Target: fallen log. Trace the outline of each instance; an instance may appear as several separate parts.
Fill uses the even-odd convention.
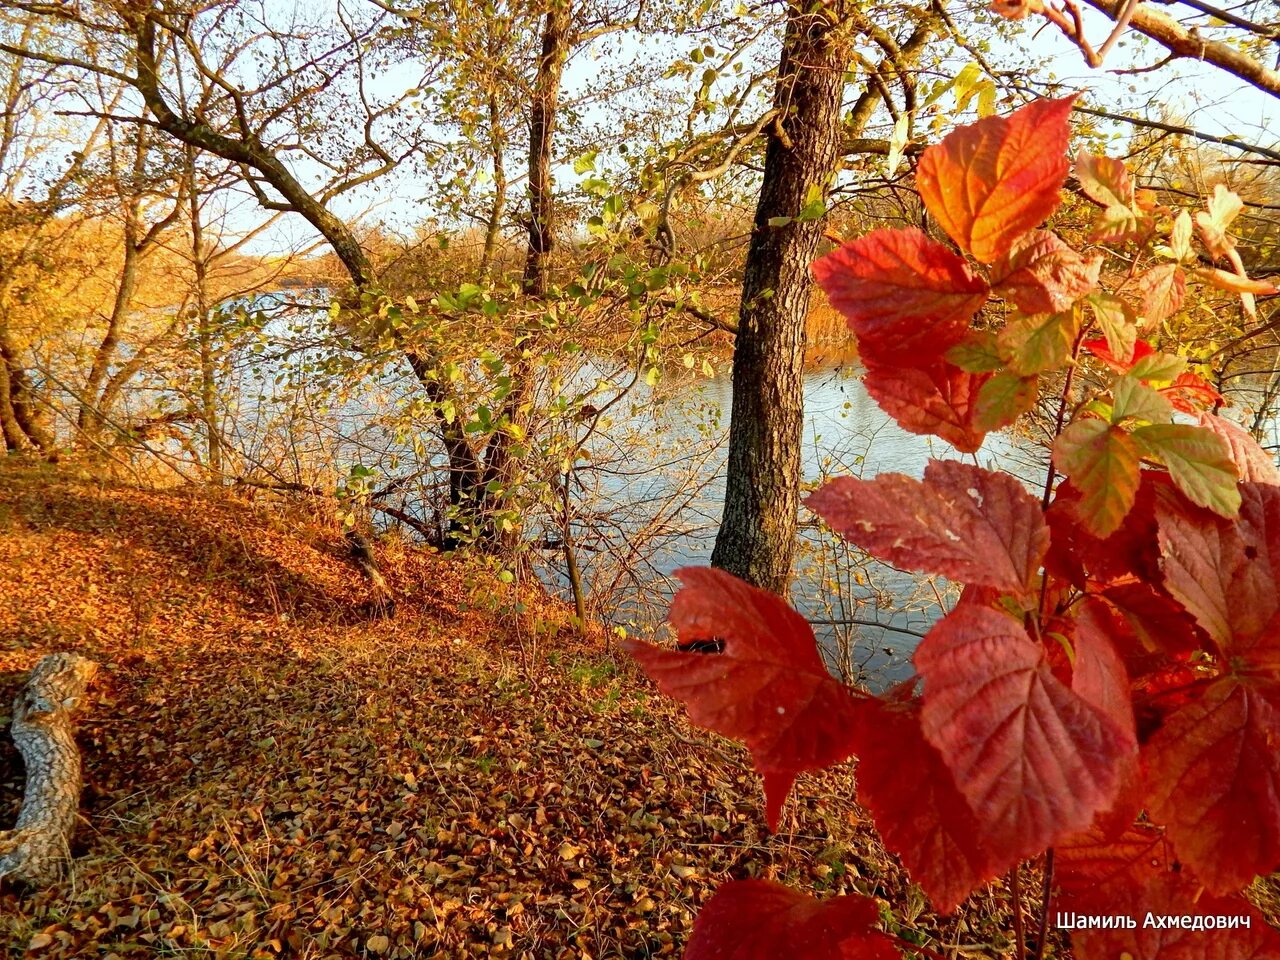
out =
[[[64,652],[48,655],[38,662],[15,700],[11,734],[24,762],[26,781],[22,806],[13,831],[0,831],[0,878],[35,887],[46,886],[58,879],[69,859],[70,843],[75,828],[82,785],[80,755],[73,736],[70,716],[79,704],[99,665],[78,654]]]

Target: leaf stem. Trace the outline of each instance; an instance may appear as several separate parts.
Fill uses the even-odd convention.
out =
[[[1055,849],[1051,847],[1046,851],[1046,856],[1043,880],[1043,891],[1039,932],[1035,955],[1035,960],[1043,960],[1047,944],[1049,924],[1049,913],[1051,904],[1055,862]]]
[[[1063,387],[1053,433],[1054,440],[1062,432],[1071,389],[1076,368],[1076,356],[1079,346],[1073,354],[1073,364],[1068,368]],[[1050,460],[1047,472],[1046,481],[1042,497],[1042,509],[1047,510],[1050,504],[1053,488],[1053,484],[1056,474],[1052,460],[1052,450],[1050,450]]]
[[[1021,886],[1019,872],[1020,864],[1015,864],[1010,873],[1009,888],[1013,912],[1013,921],[1016,943],[1015,960],[1026,960],[1026,944],[1021,899]]]

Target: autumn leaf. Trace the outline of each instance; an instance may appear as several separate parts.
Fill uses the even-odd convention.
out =
[[[1243,208],[1243,203],[1239,196],[1222,184],[1217,184],[1204,212],[1199,210],[1195,215],[1195,224],[1205,246],[1214,259],[1220,259],[1228,256],[1235,246],[1235,241],[1226,232]]]
[[[1225,655],[1280,644],[1280,636],[1267,636],[1268,627],[1280,611],[1280,487],[1267,483],[1245,482],[1240,484],[1241,505],[1236,520],[1230,521],[1188,508],[1168,498],[1157,498],[1155,505],[1161,561],[1167,591],[1187,609]]]
[[[1134,189],[1123,161],[1118,159],[1081,151],[1077,153],[1074,167],[1074,174],[1086,196],[1103,206],[1131,206],[1135,199]]]
[[[1243,275],[1216,268],[1197,268],[1194,272],[1196,276],[1218,288],[1232,293],[1265,296],[1273,295],[1280,292],[1280,288],[1270,281],[1253,279]]]
[[[988,586],[1023,597],[1031,597],[1033,581],[1048,546],[1049,533],[1038,503],[1015,478],[956,461],[930,460],[922,482],[900,474],[881,474],[872,480],[844,476],[828,482],[806,499],[806,503],[838,533],[883,561],[902,568],[940,574],[954,580]]]
[[[1145,320],[1144,327],[1149,327],[1166,319],[1177,313],[1185,299],[1186,287],[1185,275],[1177,264],[1168,263],[1157,265],[1146,271],[1137,278],[1135,285],[1140,298],[1140,315]]]
[[[1051,232],[1037,230],[1022,238],[993,271],[993,289],[996,294],[1012,302],[1025,314],[1053,314],[1065,311],[1080,298],[1096,288],[1103,258],[1100,254],[1084,257]]]
[[[886,703],[871,699],[859,702],[858,709],[864,716],[857,725],[858,800],[872,815],[886,847],[898,855],[914,881],[920,884],[937,911],[946,914],[955,909],[973,890],[1002,871],[1004,864],[994,864],[983,846],[978,823],[937,750],[926,741],[920,727],[918,703]]]
[[[1149,654],[1179,658],[1191,653],[1209,648],[1208,639],[1185,609],[1165,593],[1149,583],[1135,580],[1105,586],[1100,594],[1122,619],[1132,635],[1136,645]]]
[[[1128,372],[1134,377],[1146,381],[1171,383],[1184,373],[1188,361],[1183,357],[1150,349],[1144,350],[1140,357],[1136,347],[1134,361]]]
[[[1096,357],[1116,373],[1125,373],[1131,370],[1135,364],[1155,352],[1153,347],[1146,341],[1130,339],[1132,346],[1127,358],[1123,351],[1116,353],[1109,339],[1095,338],[1083,341],[1081,345],[1084,350]]]
[[[1135,745],[1130,757],[1135,760],[1137,738],[1129,680],[1124,664],[1111,636],[1111,615],[1100,601],[1091,598],[1084,601],[1075,622],[1074,649],[1071,689],[1104,716]]]
[[[1134,316],[1128,303],[1112,294],[1097,293],[1089,296],[1086,300],[1105,339],[1108,354],[1104,357],[1095,347],[1097,340],[1086,341],[1085,346],[1115,369],[1126,369],[1136,359],[1137,341],[1137,328]]]
[[[1060,190],[1070,169],[1066,155],[1069,136],[1068,120],[1075,95],[1062,98],[1036,100],[1006,117],[991,117],[958,128],[936,145],[924,150],[917,168],[917,185],[926,208],[961,249],[972,254],[980,262],[991,264],[1008,254],[1019,239],[1041,224],[1060,205]]]
[[[1158,459],[1165,465],[1178,488],[1194,503],[1227,518],[1235,517],[1240,505],[1240,495],[1237,485],[1238,476],[1227,442],[1215,432],[1193,425],[1158,423],[1136,428],[1132,435],[1134,443],[1146,455]]]
[[[1155,501],[1173,488],[1167,473],[1151,470],[1141,471],[1135,502],[1121,526],[1108,537],[1100,538],[1088,532],[1079,519],[1081,493],[1069,480],[1059,484],[1046,514],[1051,531],[1051,545],[1045,561],[1056,575],[1069,580],[1083,589],[1089,581],[1106,586],[1122,581],[1139,580],[1158,583],[1160,578]],[[1076,579],[1076,571],[1082,568],[1088,572]]]
[[[868,394],[904,429],[911,433],[938,436],[962,452],[974,452],[981,446],[986,432],[975,424],[975,408],[980,388],[991,379],[991,374],[969,373],[950,363],[937,361],[927,367],[917,368],[870,364],[863,381]]]
[[[1215,433],[1226,442],[1231,459],[1235,464],[1241,481],[1280,485],[1280,472],[1273,456],[1263,449],[1252,435],[1235,423],[1220,416],[1206,412],[1200,414],[1199,422],[1202,427]]]
[[[996,332],[986,330],[969,330],[964,339],[948,350],[945,356],[945,360],[964,371],[972,373],[989,373],[1001,370],[1005,367],[1005,362],[1000,355]]]
[[[1038,379],[1036,375],[1024,376],[1011,371],[1002,371],[994,375],[981,385],[974,405],[972,417],[974,425],[980,430],[988,432],[1013,424],[1020,416],[1033,408],[1038,397]]]
[[[975,274],[961,257],[916,229],[877,230],[840,247],[815,262],[812,270],[833,308],[844,314],[858,338],[859,350],[867,360],[905,362],[915,366],[923,365],[961,339],[972,317],[988,297],[987,281]]]
[[[1118,528],[1133,505],[1138,490],[1140,467],[1139,451],[1131,436],[1124,430],[1099,420],[1085,419],[1072,422],[1054,441],[1053,460],[1056,467],[1069,478],[1081,495],[1076,507],[1076,515],[1090,533],[1097,537],[1107,537]]]
[[[1112,424],[1119,424],[1123,421],[1130,418],[1156,423],[1169,423],[1173,415],[1173,405],[1162,393],[1147,386],[1133,376],[1120,376],[1112,384],[1113,410],[1111,420]]]
[[[999,346],[1011,372],[1022,377],[1058,369],[1066,365],[1071,358],[1079,328],[1077,311],[1069,309],[1063,312],[1049,315],[1015,316],[1008,321],[998,337]]]
[[[981,824],[987,846],[1001,863],[1034,855],[1061,838],[1086,828],[1098,811],[1106,809],[1116,797],[1124,764],[1137,745],[1114,720],[1053,676],[1043,646],[1033,641],[1019,622],[1000,612],[966,604],[955,609],[934,626],[915,652],[915,665],[924,682],[922,725],[926,738],[938,749]]]
[[[1280,735],[1280,717],[1275,706],[1280,690],[1275,681],[1224,677],[1168,715],[1143,751],[1149,811],[1155,821],[1166,826],[1178,856],[1211,891],[1220,894],[1234,892],[1251,882],[1256,875],[1272,873],[1280,863],[1280,820],[1277,816],[1277,801],[1280,797],[1280,754],[1274,747]]]
[[[681,643],[722,638],[724,651],[713,655],[674,651],[632,639],[622,644],[664,693],[684,702],[692,722],[745,743],[765,781],[767,820],[776,829],[783,803],[798,772],[831,766],[850,756],[854,697],[826,670],[811,628],[803,617],[777,595],[760,590],[718,569],[687,567],[675,572],[684,585],[673,601],[668,617]]]
[[[1200,376],[1187,372],[1178,375],[1169,386],[1160,389],[1160,393],[1168,398],[1171,403],[1177,410],[1191,414],[1198,414],[1206,407],[1213,407],[1224,402],[1224,397]]]
[[[1169,253],[1179,262],[1187,260],[1192,254],[1191,240],[1192,232],[1192,220],[1189,211],[1181,210],[1173,222],[1170,233]]]
[[[684,960],[775,960],[782,957],[803,957],[807,960],[898,960],[900,955],[887,936],[875,929],[880,919],[876,901],[860,895],[840,896],[821,901],[784,885],[765,880],[751,879],[724,882],[699,913],[684,952]]]
[[[1163,828],[1149,823],[1129,823],[1119,830],[1109,831],[1096,821],[1088,829],[1064,839],[1055,846],[1056,877],[1068,895],[1088,895],[1117,882],[1127,885],[1144,884],[1166,872],[1169,867],[1168,845]]]
[[[1089,237],[1091,241],[1098,243],[1118,243],[1129,242],[1140,243],[1148,237],[1154,225],[1152,218],[1128,205],[1110,205],[1103,208],[1096,216]]]

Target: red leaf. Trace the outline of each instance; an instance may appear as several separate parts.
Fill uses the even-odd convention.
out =
[[[1136,580],[1107,587],[1101,594],[1123,619],[1132,634],[1135,646],[1125,653],[1134,658],[1141,656],[1140,651],[1165,657],[1181,657],[1196,651],[1208,649],[1212,644],[1183,607],[1147,582]]]
[[[994,611],[969,605],[955,609],[934,626],[915,652],[915,664],[924,681],[922,724],[927,739],[939,750],[983,828],[990,851],[1000,862],[1034,855],[1063,837],[1087,828],[1096,813],[1109,807],[1117,795],[1124,764],[1136,745],[1107,715],[1053,677],[1043,647],[1031,639],[1019,622]]]
[[[1075,95],[1063,98],[1036,100],[1007,117],[989,117],[956,129],[939,144],[924,150],[917,168],[917,185],[925,206],[958,245],[983,263],[993,263],[1008,253],[1018,239],[1042,223],[1060,204],[1060,192],[1069,168],[1066,153],[1069,136],[1068,119]]]
[[[1280,645],[1280,637],[1265,638],[1265,631],[1280,610],[1277,586],[1280,582],[1280,487],[1253,482],[1239,484],[1242,501],[1238,518],[1230,522],[1162,496],[1155,504],[1166,589],[1188,610],[1224,653],[1244,652],[1268,638],[1271,646]]]
[[[813,263],[813,272],[832,306],[847,318],[858,339],[860,353],[870,361],[890,361],[919,366],[942,353],[961,339],[975,313],[988,298],[987,281],[974,274],[963,259],[915,228],[894,230],[876,230],[835,250]]]
[[[1203,407],[1215,406],[1224,400],[1221,394],[1202,378],[1192,373],[1181,373],[1169,387],[1162,388],[1159,392],[1167,397],[1174,407],[1183,412],[1193,414],[1200,413]]]
[[[841,896],[821,901],[783,885],[766,880],[750,879],[723,883],[698,914],[684,953],[684,960],[775,960],[782,957],[803,957],[815,960],[896,960],[900,955],[887,936],[875,929],[880,916],[875,900],[859,895]]]
[[[1086,259],[1050,231],[1034,231],[1018,242],[1010,253],[994,271],[1000,279],[994,283],[994,292],[1011,301],[1022,311],[1029,314],[1051,314],[1065,311],[1079,298],[1096,288],[1103,257],[1099,253]]]
[[[1230,893],[1250,883],[1257,874],[1268,874],[1280,867],[1280,755],[1275,746],[1280,734],[1280,717],[1272,703],[1280,691],[1274,682],[1244,681],[1231,677],[1216,680],[1202,695],[1173,711],[1143,750],[1149,813],[1166,827],[1178,855],[1214,893]]]
[[[1027,599],[1048,545],[1049,533],[1039,505],[1016,478],[955,461],[930,460],[922,482],[901,474],[882,474],[870,481],[846,476],[828,482],[804,502],[845,538],[893,566],[940,574],[954,580],[989,586]]]
[[[1146,328],[1175,314],[1181,308],[1186,292],[1186,282],[1184,272],[1175,264],[1168,263],[1155,266],[1138,277],[1136,286],[1141,302],[1140,312]]]
[[[974,889],[1003,871],[1009,865],[993,863],[983,848],[978,823],[937,750],[925,740],[920,728],[918,704],[888,704],[868,699],[857,706],[864,715],[858,724],[858,800],[872,815],[886,847],[899,856],[910,875],[923,888],[937,911],[946,914],[955,909]]]
[[[1277,467],[1274,457],[1262,448],[1253,436],[1237,424],[1222,417],[1209,413],[1201,413],[1199,421],[1201,426],[1213,431],[1226,441],[1230,450],[1231,458],[1236,465],[1241,481],[1280,485],[1280,471]]]
[[[852,752],[850,728],[854,718],[854,699],[846,687],[828,674],[809,624],[777,595],[755,588],[721,570],[689,567],[675,572],[685,585],[673,600],[669,616],[681,643],[717,638],[724,639],[724,652],[713,655],[672,651],[639,641],[624,641],[623,645],[664,693],[685,703],[692,722],[745,743],[765,781],[767,820],[775,830],[782,805],[798,771],[826,768],[847,758]]]
[[[1084,341],[1082,347],[1117,373],[1126,373],[1139,361],[1156,352],[1149,342],[1140,340],[1136,342],[1132,358],[1128,361],[1123,361],[1114,356],[1108,346],[1107,342],[1103,337]]]
[[[1170,484],[1167,474],[1155,471],[1142,471],[1134,506],[1123,524],[1109,537],[1099,538],[1089,533],[1078,519],[1080,492],[1068,481],[1059,484],[1046,516],[1051,530],[1051,543],[1047,563],[1053,572],[1083,589],[1088,581],[1105,584],[1132,577],[1148,580],[1159,580],[1159,553],[1155,542],[1156,530],[1154,503],[1157,490]]]
[[[1096,822],[1087,830],[1059,842],[1055,849],[1057,869],[1056,876],[1067,894],[1088,895],[1099,887],[1119,881],[1127,886],[1140,885],[1166,872],[1170,865],[1164,829],[1148,823],[1133,823],[1118,831],[1107,831]]]
[[[880,407],[904,429],[912,433],[937,436],[963,452],[970,453],[979,449],[986,433],[975,425],[976,402],[981,388],[991,377],[991,373],[969,373],[947,362],[939,361],[920,369],[893,366],[870,365],[864,377],[864,386]]]
[[[1090,929],[1072,933],[1072,945],[1079,960],[1276,960],[1280,957],[1280,937],[1260,912],[1241,897],[1217,897],[1200,893],[1194,879],[1171,871],[1149,878],[1145,885],[1110,884],[1103,893],[1079,901],[1086,912],[1111,916],[1126,916],[1134,921],[1132,929]],[[1201,917],[1248,917],[1250,926],[1225,929],[1191,929],[1158,923],[1166,918]],[[1156,918],[1150,925],[1146,924],[1148,913]]]
[[[1076,620],[1075,655],[1071,684],[1072,690],[1104,716],[1136,746],[1136,733],[1129,678],[1119,653],[1111,638],[1113,630],[1110,612],[1097,600],[1086,599]]]

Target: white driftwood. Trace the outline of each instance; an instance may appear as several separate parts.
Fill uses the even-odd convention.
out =
[[[76,824],[82,783],[80,755],[74,739],[70,718],[98,668],[97,663],[75,653],[50,654],[39,661],[15,701],[11,733],[24,761],[26,780],[23,803],[14,830],[0,832],[0,878],[35,886],[45,886],[59,878],[69,858],[70,841]]]

